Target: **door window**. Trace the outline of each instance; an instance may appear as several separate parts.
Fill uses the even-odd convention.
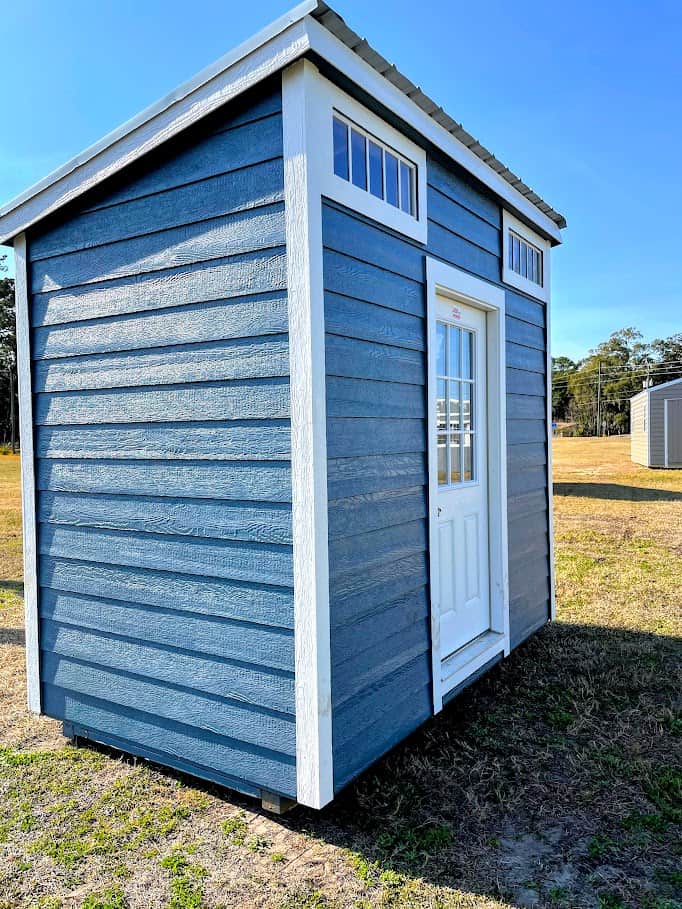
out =
[[[437,380],[436,423],[438,459],[438,483],[439,487],[454,486],[476,481],[476,456],[474,332],[439,320],[437,324],[437,356],[436,360]]]

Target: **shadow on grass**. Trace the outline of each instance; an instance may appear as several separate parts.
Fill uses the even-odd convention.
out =
[[[559,496],[581,497],[612,500],[651,502],[660,501],[671,502],[682,501],[682,493],[664,489],[646,488],[610,483],[573,482],[567,483],[562,482],[553,484],[554,495]]]
[[[14,645],[25,646],[25,634],[23,628],[8,628],[0,627],[0,646],[9,645]]]
[[[4,580],[0,580],[0,594],[5,593],[12,593],[20,596],[23,595],[23,581]]]
[[[385,905],[401,909],[426,906],[471,905],[446,900],[448,889],[509,902],[512,906],[571,907],[655,907],[673,905],[675,876],[674,826],[682,820],[679,765],[681,639],[584,625],[554,624],[543,629],[365,773],[321,813],[299,808],[273,822],[345,849],[355,874],[370,888],[383,888]],[[254,802],[184,776],[189,785],[204,789],[226,802],[254,808]]]

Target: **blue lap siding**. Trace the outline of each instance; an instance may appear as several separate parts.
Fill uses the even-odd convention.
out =
[[[327,393],[327,419],[334,778],[336,791],[432,715],[432,695],[427,545],[426,312],[425,257],[434,256],[496,284],[501,284],[501,209],[498,203],[468,182],[453,166],[428,158],[428,242],[426,248],[332,202],[323,201],[323,228]],[[549,572],[545,371],[545,311],[543,305],[506,287],[509,543],[511,644],[515,647],[549,618]]]
[[[288,339],[280,85],[270,84],[218,113],[29,235],[36,458],[42,696],[45,713],[65,721],[68,730],[256,794],[263,788],[295,798],[294,649]]]

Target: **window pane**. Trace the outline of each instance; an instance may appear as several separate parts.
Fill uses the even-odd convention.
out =
[[[393,155],[387,151],[385,155],[386,187],[386,201],[395,207],[399,206],[398,195],[398,159]]]
[[[461,429],[460,420],[461,420],[460,411],[460,383],[456,381],[448,381],[449,391],[449,429],[453,430],[457,430]]]
[[[514,235],[512,236],[513,246],[513,259],[512,270],[519,274],[520,268],[519,260],[520,256],[519,239]]]
[[[449,349],[449,367],[448,376],[458,378],[460,374],[460,336],[461,332],[459,328],[450,327],[449,332],[450,336],[449,340],[450,344]]]
[[[474,472],[474,453],[475,437],[466,433],[463,437],[463,460],[464,464],[463,471],[463,477],[464,481],[471,481],[475,479]]]
[[[537,282],[541,287],[543,284],[543,256],[542,252],[538,252],[538,263]]]
[[[345,180],[349,180],[348,132],[347,125],[335,117],[333,123],[334,165],[334,173]]]
[[[436,370],[438,376],[446,376],[446,332],[447,330],[445,324],[439,322],[437,325],[437,357]]]
[[[369,143],[369,176],[370,192],[377,197],[383,199],[383,149],[371,141]]]
[[[522,241],[520,244],[520,273],[522,277],[527,277],[527,246]]]
[[[436,401],[437,423],[437,430],[445,430],[447,417],[446,410],[446,384],[445,380],[438,380],[437,385],[437,397]]]
[[[447,485],[448,481],[447,458],[447,437],[444,435],[438,435],[437,440],[437,459],[438,481],[438,485]]]
[[[469,379],[473,379],[473,333],[468,331],[462,331],[462,353],[461,374],[462,378]]]
[[[456,483],[461,482],[460,449],[460,435],[457,434],[450,437],[450,483]]]
[[[365,191],[367,187],[366,141],[364,136],[353,129],[351,133],[352,173],[352,183]]]
[[[413,214],[412,195],[412,170],[408,165],[401,161],[400,164],[400,206],[403,211],[409,214]]]
[[[473,414],[472,393],[473,387],[471,383],[462,383],[461,405],[462,417],[462,428],[466,431],[473,429]]]

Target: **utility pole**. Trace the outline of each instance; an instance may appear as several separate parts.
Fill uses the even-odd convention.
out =
[[[601,362],[602,361],[598,360],[598,378],[597,401],[597,431],[596,433],[597,437],[601,437]]]

